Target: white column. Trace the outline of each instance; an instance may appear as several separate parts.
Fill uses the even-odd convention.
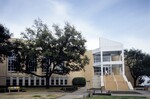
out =
[[[35,75],[33,79],[34,79],[34,86],[36,86],[36,79],[37,79]]]
[[[101,59],[101,86],[104,86],[103,75],[103,54],[102,48],[101,44],[102,46],[101,41],[99,38],[99,46]]]
[[[13,85],[13,77],[10,77],[10,85]]]
[[[56,85],[56,77],[54,77],[54,85]]]
[[[51,85],[51,78],[49,78],[49,85]]]
[[[25,86],[25,77],[22,77],[22,85]]]
[[[104,86],[103,75],[103,53],[104,52],[100,51],[101,55],[101,86]]]
[[[39,85],[41,85],[41,76],[39,79]]]
[[[121,54],[122,58],[122,75],[125,75],[125,71],[124,60],[124,51],[123,49]]]
[[[28,77],[28,84],[30,87],[31,83],[31,77]]]
[[[19,85],[19,77],[16,77],[16,85]]]
[[[59,76],[58,81],[58,85],[61,85],[61,78]]]

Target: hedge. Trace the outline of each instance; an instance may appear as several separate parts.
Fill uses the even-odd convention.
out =
[[[82,87],[86,85],[86,79],[83,77],[75,77],[76,78],[73,78],[72,83],[75,87],[76,86]]]

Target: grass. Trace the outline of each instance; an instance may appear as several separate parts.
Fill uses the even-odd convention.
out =
[[[33,99],[37,98],[35,99],[55,99],[57,98],[53,95],[50,94],[45,96],[37,95],[31,96],[35,98]]]
[[[39,95],[33,95],[35,96],[31,96],[34,97],[42,97]]]
[[[85,98],[88,99],[146,99],[146,97],[132,96],[92,96],[94,97]]]
[[[56,96],[50,94],[46,96],[50,98],[49,99],[51,99],[51,98],[54,99],[55,97]]]
[[[27,88],[24,88],[26,92],[41,92],[42,89],[42,92],[58,92],[62,91],[61,88],[62,87],[51,87],[48,89],[47,89],[44,87],[31,87]]]

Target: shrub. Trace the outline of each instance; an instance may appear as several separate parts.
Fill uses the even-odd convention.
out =
[[[77,86],[82,87],[86,85],[86,81],[84,77],[76,77],[72,80],[72,84],[75,86]]]

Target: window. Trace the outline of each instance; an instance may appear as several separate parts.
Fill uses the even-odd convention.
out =
[[[65,78],[65,85],[67,85],[67,80]]]
[[[97,75],[101,75],[101,67],[94,67],[94,74]]]
[[[62,86],[63,84],[63,80],[61,78],[60,83]]]
[[[56,85],[59,85],[59,81],[60,80],[56,79]]]
[[[31,86],[34,86],[34,79],[31,79]]]
[[[25,78],[25,86],[28,86],[28,78]]]
[[[16,77],[14,77],[13,80],[13,86],[16,86],[17,85],[16,81]]]
[[[48,57],[44,57],[42,60],[42,72],[46,72],[47,66],[49,62],[50,59]]]
[[[54,85],[54,79],[51,79],[51,85]]]
[[[9,57],[8,58],[8,71],[15,71],[16,69],[15,65],[14,64],[15,59],[16,61],[16,57],[15,56],[11,56]]]
[[[36,71],[36,61],[35,60],[31,60],[31,62],[30,60],[28,65],[30,66],[28,66],[30,71],[32,72]]]
[[[19,78],[19,86],[22,86],[23,81],[22,78]]]
[[[101,61],[100,54],[93,54],[94,58],[94,63],[99,62]]]
[[[36,79],[36,85],[39,85],[39,79]]]
[[[41,81],[41,85],[45,85],[45,83],[43,82],[45,82],[43,78]]]
[[[8,77],[6,81],[6,85],[9,86],[10,86],[10,78]]]
[[[108,56],[103,56],[103,61],[105,62],[106,61],[110,61],[110,56],[106,55]]]

